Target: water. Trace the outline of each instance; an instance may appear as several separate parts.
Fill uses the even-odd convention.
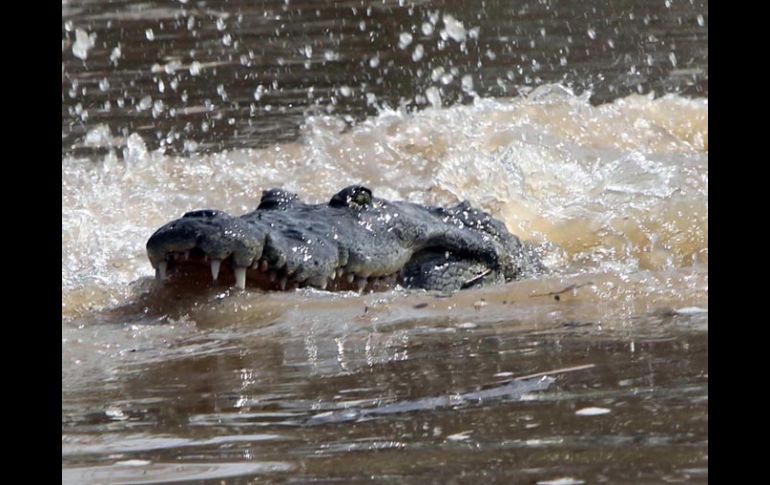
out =
[[[192,480],[255,482],[369,481],[475,483],[483,480],[532,483],[707,482],[708,469],[708,11],[700,2],[515,2],[263,2],[98,3],[81,1],[62,4],[62,476],[65,483],[150,483]],[[383,197],[446,205],[466,198],[504,221],[510,230],[542,249],[551,273],[542,278],[450,295],[400,290],[363,295],[309,290],[268,294],[233,291],[226,282],[199,293],[179,293],[155,283],[143,243],[158,226],[190,209],[212,207],[238,214],[254,209],[261,189],[284,186],[312,202],[324,201],[344,185],[361,182]]]
[[[581,93],[589,89],[594,104],[632,93],[673,92],[703,96],[708,92],[708,15],[706,2],[626,0],[610,2],[499,1],[401,1],[397,0],[328,2],[268,0],[259,2],[219,1],[198,2],[65,2],[62,6],[62,144],[64,153],[89,153],[95,148],[84,141],[87,131],[106,122],[121,138],[137,132],[152,146],[180,152],[187,148],[216,150],[264,146],[295,139],[309,112],[336,113],[345,124],[375,114],[381,105],[419,107],[471,102],[475,97],[512,96],[544,83],[560,83]]]

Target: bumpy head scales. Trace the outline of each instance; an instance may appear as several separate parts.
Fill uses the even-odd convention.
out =
[[[256,211],[237,217],[213,209],[190,212],[158,229],[147,242],[148,255],[159,279],[176,278],[200,278],[208,272],[215,281],[225,277],[243,289],[247,283],[266,289],[280,290],[300,286],[311,286],[322,289],[339,290],[385,289],[398,284],[408,287],[450,290],[486,285],[523,277],[541,270],[543,266],[533,251],[490,215],[463,203],[451,208],[428,207],[413,203],[375,198],[371,190],[358,184],[345,188],[333,196],[328,204],[308,204],[301,202],[296,194],[278,189],[266,190]]]

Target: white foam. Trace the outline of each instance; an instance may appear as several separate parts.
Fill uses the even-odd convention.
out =
[[[671,96],[655,99],[635,95],[607,105],[592,106],[585,96],[576,96],[560,86],[548,86],[532,91],[527,98],[501,99],[477,98],[473,104],[439,108],[443,100],[438,87],[429,88],[424,95],[435,108],[412,113],[388,108],[348,129],[348,123],[338,116],[307,116],[299,140],[256,150],[236,150],[200,155],[195,140],[180,140],[188,150],[182,156],[151,152],[139,133],[123,138],[112,135],[106,127],[96,127],[84,139],[85,144],[113,149],[98,163],[70,158],[62,159],[62,276],[64,293],[88,291],[103,301],[122,297],[128,284],[140,277],[154,275],[143,251],[147,237],[162,224],[192,209],[208,207],[240,214],[256,208],[261,190],[275,186],[298,192],[307,202],[323,202],[344,185],[361,182],[372,187],[377,196],[445,206],[466,199],[502,219],[511,231],[528,240],[548,244],[549,263],[612,273],[653,269],[669,269],[707,263],[708,155],[708,101]]]

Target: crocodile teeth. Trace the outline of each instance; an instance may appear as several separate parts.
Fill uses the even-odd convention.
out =
[[[325,290],[328,286],[329,281],[328,277],[319,276],[315,276],[308,279],[307,282],[310,286],[323,290]]]
[[[360,278],[356,278],[356,285],[357,291],[361,292],[366,287],[367,283],[367,278],[359,277]]]
[[[236,283],[236,287],[240,289],[245,289],[246,275],[246,267],[236,267],[234,270]]]
[[[346,276],[346,281],[349,283],[353,283],[353,282],[355,278],[355,274],[353,273],[348,273]]]
[[[269,266],[267,261],[263,259],[262,259],[259,264],[259,270],[262,272],[267,272]]]
[[[340,268],[336,270],[336,275],[339,279],[340,278],[344,275],[344,269],[342,268]]]
[[[269,279],[272,283],[273,282],[275,281],[277,276],[277,272],[275,271],[271,271],[269,274]]]
[[[185,261],[189,260],[190,252],[189,250],[184,252],[184,259]]]
[[[211,271],[214,282],[218,279],[219,272],[221,264],[221,260],[212,259],[210,264],[211,266]]]
[[[159,280],[164,280],[166,279],[167,261],[163,261],[158,264],[158,266],[156,269],[156,279]]]
[[[288,281],[287,277],[283,276],[279,281],[279,285],[282,291],[286,289],[287,281]]]

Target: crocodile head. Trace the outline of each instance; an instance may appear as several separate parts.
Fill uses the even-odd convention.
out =
[[[539,272],[544,268],[533,250],[507,231],[503,223],[464,202],[452,208],[430,207],[403,201],[389,201],[374,197],[371,190],[356,184],[336,193],[327,204],[308,204],[301,202],[296,194],[279,189],[265,190],[257,210],[238,217],[216,210],[199,210],[187,213],[157,230],[147,242],[148,255],[159,279],[182,278],[223,280],[240,288],[251,286],[272,290],[309,286],[329,290],[375,290],[391,288],[397,284],[407,287],[442,290],[452,290],[503,282]]]

